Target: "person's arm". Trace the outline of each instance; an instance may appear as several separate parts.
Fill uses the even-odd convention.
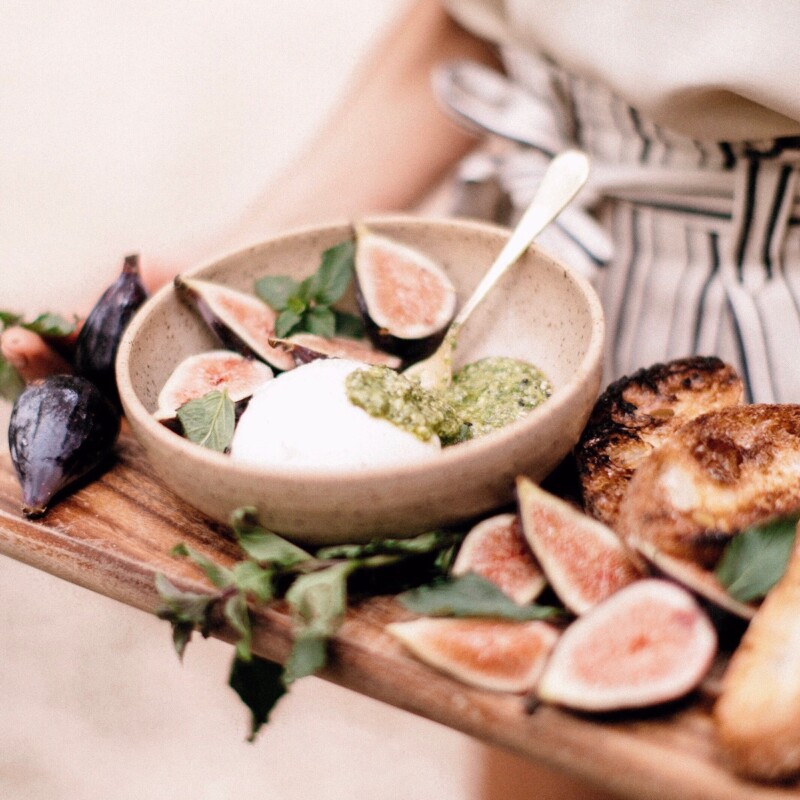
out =
[[[417,0],[395,20],[389,31],[376,42],[352,78],[336,109],[285,172],[268,184],[237,221],[215,241],[197,250],[196,261],[228,251],[297,225],[350,218],[367,213],[407,209],[421,199],[478,140],[446,117],[433,96],[430,77],[434,66],[449,59],[463,57],[494,64],[498,62],[492,48],[457,25],[436,0]]]

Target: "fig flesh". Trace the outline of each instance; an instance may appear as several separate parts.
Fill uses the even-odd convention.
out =
[[[678,699],[697,687],[710,669],[717,647],[716,632],[711,622],[689,593],[672,583],[655,579],[644,579],[626,587],[572,623],[562,635],[547,664],[536,691],[539,700],[583,711],[604,712],[652,706]]]
[[[24,515],[31,518],[41,516],[59,493],[101,465],[111,455],[120,427],[120,416],[117,410],[92,382],[82,377],[69,375],[58,375],[33,382],[20,394],[13,406],[8,430],[10,455],[22,488]]]
[[[121,274],[104,292],[89,314],[80,330],[75,344],[74,363],[77,372],[97,385],[109,398],[118,404],[118,393],[115,376],[115,362],[117,350],[123,334],[131,319],[147,298],[147,294],[139,274],[139,256],[134,254],[125,258]]]
[[[741,602],[730,595],[712,570],[707,569],[693,561],[662,552],[650,543],[629,537],[628,544],[634,549],[663,576],[672,580],[717,607],[744,620],[753,619],[758,608],[755,604]]]
[[[520,605],[530,605],[546,586],[546,579],[522,533],[519,518],[516,514],[504,513],[484,520],[472,528],[463,541],[452,568],[453,575],[460,576],[473,571],[493,583],[516,603]]]
[[[271,368],[264,363],[227,350],[216,350],[191,356],[178,364],[165,383],[158,397],[158,408],[154,413],[155,419],[166,420],[174,418],[181,405],[215,390],[226,390],[234,404],[249,397],[274,376]]]
[[[425,617],[413,621],[390,623],[386,630],[404,644],[419,660],[468,684],[491,691],[522,693],[533,689],[559,636],[559,631],[551,625],[542,621],[522,622],[503,620],[476,619],[432,618]]]
[[[581,614],[642,576],[642,571],[630,552],[611,529],[580,511],[567,502],[543,490],[527,478],[520,476],[517,480],[517,492],[523,532],[556,595],[574,613]]]
[[[398,369],[402,362],[400,358],[375,348],[368,341],[344,337],[333,337],[329,338],[309,333],[297,333],[285,339],[270,339],[272,346],[280,347],[292,355],[297,366],[321,358],[335,357],[353,359],[371,365],[378,365]]]
[[[256,296],[209,281],[176,276],[174,284],[180,295],[192,305],[223,346],[246,356],[258,358],[277,370],[284,371],[292,369],[295,365],[294,358],[282,348],[274,346],[269,342],[275,338],[274,328],[277,315],[270,307]]]
[[[442,267],[426,255],[406,245],[362,228],[356,228],[355,281],[356,297],[366,330],[376,347],[401,357],[406,361],[418,360],[432,353],[442,338],[455,313],[457,300],[455,287]]]

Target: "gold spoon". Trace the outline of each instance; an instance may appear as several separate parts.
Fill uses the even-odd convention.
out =
[[[472,312],[509,268],[521,257],[535,237],[559,214],[574,197],[587,180],[589,169],[589,159],[582,151],[568,150],[555,157],[544,174],[533,200],[519,221],[507,242],[472,294],[451,323],[440,345],[431,356],[408,367],[403,374],[419,383],[424,388],[435,391],[445,390],[451,383],[453,353],[459,331]]]

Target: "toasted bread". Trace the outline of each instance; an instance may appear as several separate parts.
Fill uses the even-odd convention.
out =
[[[734,534],[757,522],[792,512],[800,508],[800,404],[730,406],[695,418],[676,431],[640,465],[631,479],[619,509],[617,531],[626,540],[643,540],[661,551],[708,566],[716,562],[723,547]]]
[[[768,595],[746,632],[724,675],[720,697],[713,711],[721,744],[731,758],[736,771],[748,777],[765,780],[778,780],[796,776],[800,771],[800,540],[793,553],[784,576]]]
[[[609,385],[597,402],[575,452],[585,511],[613,528],[616,524],[620,502],[630,480],[639,464],[687,421],[705,412],[740,404],[743,397],[742,382],[733,368],[714,357],[690,357],[640,370]]]

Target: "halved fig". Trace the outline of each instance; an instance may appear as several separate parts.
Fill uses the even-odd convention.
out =
[[[460,576],[470,572],[475,572],[493,583],[515,602],[520,605],[530,604],[546,586],[546,579],[522,533],[519,517],[512,513],[503,513],[484,520],[472,528],[463,541],[452,568],[453,575]]]
[[[413,621],[391,623],[385,628],[423,662],[468,684],[493,691],[521,693],[533,689],[559,636],[559,630],[543,621],[521,622],[502,620],[437,618],[421,618]]]
[[[426,255],[404,244],[357,226],[356,231],[355,279],[356,298],[365,323],[365,330],[377,347],[409,361],[422,358],[431,353],[441,340],[449,323],[455,314],[457,299],[455,288],[443,268]]]
[[[225,389],[234,403],[249,397],[261,386],[273,377],[272,369],[262,362],[228,350],[216,350],[190,356],[178,364],[165,383],[158,397],[158,408],[154,413],[155,419],[166,420],[174,418],[179,407],[193,399],[199,398],[211,391]]]
[[[338,357],[361,361],[367,364],[385,366],[395,369],[399,368],[402,362],[400,358],[375,348],[368,341],[344,337],[333,337],[329,338],[309,333],[297,333],[285,339],[274,338],[269,341],[273,346],[281,348],[292,355],[297,365],[308,363],[319,358]]]
[[[642,572],[631,553],[610,528],[580,511],[567,502],[543,490],[526,477],[520,476],[517,480],[517,492],[523,532],[555,593],[570,610],[577,614],[582,614],[624,587],[641,578]]]
[[[571,624],[562,635],[547,664],[536,691],[539,700],[585,711],[603,712],[652,706],[680,698],[697,687],[710,669],[717,649],[717,636],[711,621],[688,592],[672,583],[655,579],[644,579],[626,587]]]
[[[703,567],[695,562],[662,552],[651,543],[630,537],[628,544],[632,547],[663,576],[672,580],[717,607],[745,620],[751,620],[758,609],[757,605],[738,601],[727,592],[712,570]]]
[[[196,310],[222,345],[243,355],[258,358],[279,371],[291,370],[296,364],[292,356],[281,348],[272,346],[269,340],[275,337],[274,330],[276,314],[270,307],[256,296],[208,281],[177,276],[174,281],[175,288]]]

